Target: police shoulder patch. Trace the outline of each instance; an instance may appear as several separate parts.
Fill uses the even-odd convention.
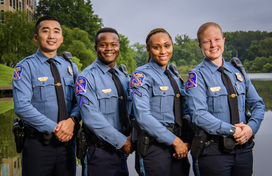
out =
[[[186,90],[193,89],[191,88],[196,88],[197,86],[197,77],[196,73],[192,72],[190,73],[189,74],[187,82],[186,89]]]
[[[145,76],[142,72],[134,72],[134,74],[132,76],[131,80],[130,87],[137,86],[142,86],[144,82]]]
[[[86,92],[86,86],[87,82],[85,78],[78,78],[76,84],[76,95],[81,94],[87,93]]]
[[[12,80],[18,80],[22,77],[21,76],[23,70],[22,66],[16,66],[14,70],[14,71],[13,75]]]

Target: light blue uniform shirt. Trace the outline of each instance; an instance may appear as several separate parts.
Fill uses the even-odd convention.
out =
[[[123,134],[124,128],[121,123],[120,118],[119,111],[118,94],[117,89],[114,82],[112,78],[112,74],[107,71],[111,69],[97,58],[96,61],[82,71],[79,76],[77,80],[77,100],[79,104],[80,108],[81,116],[84,124],[100,138],[109,143],[113,146],[118,149],[122,148],[126,141],[127,141],[127,137]],[[128,79],[123,72],[115,67],[116,73],[122,83],[126,101],[127,110],[128,114],[131,110],[131,102],[128,93],[129,84]]]
[[[43,133],[51,133],[54,129],[58,122],[58,108],[57,97],[54,84],[54,79],[50,69],[50,65],[47,61],[49,58],[44,55],[39,49],[35,54],[27,57],[18,63],[15,69],[13,80],[13,90],[14,110],[16,114],[30,125],[39,131]],[[80,117],[79,108],[77,104],[72,107],[72,103],[74,92],[74,88],[75,86],[71,69],[71,64],[63,58],[56,55],[55,54],[54,59],[60,75],[61,81],[64,91],[67,113],[67,118],[70,116],[75,116],[79,121]],[[76,65],[73,62],[73,68],[76,75],[79,73]]]
[[[213,135],[226,136],[230,134],[231,124],[230,110],[227,97],[228,95],[227,90],[222,80],[221,73],[216,69],[220,68],[205,57],[203,62],[189,72],[189,77],[186,88],[187,103],[192,117],[192,121],[209,133]],[[264,117],[265,107],[264,103],[256,91],[249,78],[242,75],[241,72],[230,63],[223,60],[224,63],[225,73],[229,76],[238,98],[238,105],[240,121],[250,126],[253,131],[253,136],[257,132]],[[248,122],[246,121],[245,108],[247,104],[252,115]],[[245,78],[247,84],[248,92],[246,92]]]
[[[132,97],[133,105],[135,117],[141,129],[147,132],[152,136],[159,142],[167,145],[171,145],[174,141],[176,137],[173,133],[166,129],[165,127],[175,123],[174,108],[174,91],[167,75],[164,73],[165,69],[157,64],[152,59],[146,64],[136,69],[132,77],[131,84],[130,82]],[[184,91],[184,87],[178,77],[169,70],[175,80],[176,81],[182,95],[185,96]]]

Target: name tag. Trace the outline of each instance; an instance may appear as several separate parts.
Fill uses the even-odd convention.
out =
[[[102,92],[105,93],[109,93],[113,90],[110,88],[108,89],[102,89]]]
[[[215,87],[212,87],[210,88],[211,92],[216,92],[220,90],[222,88],[219,86]]]
[[[49,80],[48,79],[48,77],[39,77],[38,80],[42,82],[45,81]]]
[[[160,86],[160,90],[162,91],[166,91],[170,88],[167,86]]]

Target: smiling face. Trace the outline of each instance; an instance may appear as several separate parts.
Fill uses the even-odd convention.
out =
[[[172,56],[173,49],[173,45],[171,40],[168,34],[163,32],[159,32],[151,36],[148,43],[147,50],[148,51],[150,56],[154,62],[155,62],[162,67],[166,69],[168,61],[169,61]]]
[[[116,60],[119,55],[119,49],[120,47],[118,35],[114,33],[110,32],[103,32],[105,33],[100,33],[97,38],[97,44],[95,45],[95,49],[97,53],[98,59],[104,63],[111,68],[113,68],[115,64]]]
[[[220,66],[222,65],[222,55],[224,50],[224,46],[225,38],[224,39],[221,31],[218,27],[214,26],[210,26],[206,28],[200,36],[199,39],[199,46],[201,49],[206,58],[208,59],[217,65]]]
[[[45,20],[40,22],[40,26],[37,34],[34,35],[34,41],[38,43],[39,49],[43,54],[50,58],[54,57],[57,51],[57,50],[63,41],[62,30],[61,26],[60,26],[59,22],[52,20]]]

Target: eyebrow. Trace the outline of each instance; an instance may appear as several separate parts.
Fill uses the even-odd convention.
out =
[[[43,27],[42,30],[45,29],[49,29],[49,27]],[[56,28],[58,27],[54,28],[55,30],[59,30],[60,32],[60,28]]]

